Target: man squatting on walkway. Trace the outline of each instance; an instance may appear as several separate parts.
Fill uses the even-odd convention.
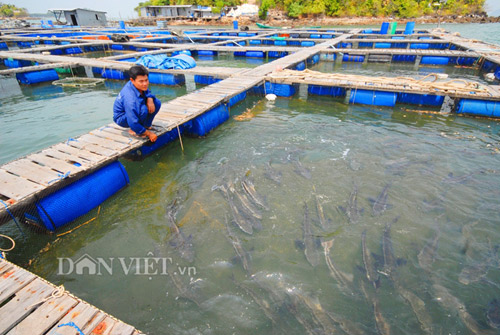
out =
[[[150,131],[152,124],[154,118],[158,112],[161,106],[160,100],[155,97],[148,88],[149,84],[148,73],[148,69],[141,65],[133,65],[129,71],[130,80],[122,89],[114,102],[113,111],[113,121],[121,127],[130,128],[129,133],[134,136],[144,137],[148,137],[151,142],[156,142],[157,135]]]

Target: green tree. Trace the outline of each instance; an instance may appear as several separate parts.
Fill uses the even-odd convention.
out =
[[[274,1],[275,0],[262,0],[260,5],[258,14],[261,19],[265,20],[267,17],[267,15],[269,8],[277,6],[276,5]]]

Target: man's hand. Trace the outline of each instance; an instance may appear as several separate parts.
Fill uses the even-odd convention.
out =
[[[155,142],[157,139],[157,135],[154,133],[148,130],[147,129],[144,133],[149,139],[151,142]]]
[[[147,98],[147,102],[146,105],[147,103],[148,112],[151,114],[155,112],[155,106],[153,98]]]

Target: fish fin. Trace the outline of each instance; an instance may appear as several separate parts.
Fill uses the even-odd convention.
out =
[[[398,258],[396,261],[396,266],[402,266],[407,264],[407,260],[403,258]]]
[[[301,250],[304,250],[305,249],[305,245],[303,241],[301,240],[295,240],[295,247]]]

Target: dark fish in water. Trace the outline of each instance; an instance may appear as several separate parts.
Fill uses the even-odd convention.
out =
[[[465,225],[462,228],[463,246],[462,251],[467,257],[471,257],[470,253],[473,248],[471,248],[471,245],[475,244],[475,239],[472,233],[473,228],[479,223],[479,221],[475,221],[475,222]]]
[[[487,321],[491,328],[500,329],[500,304],[497,299],[493,299],[489,304],[488,307],[487,314],[486,312]]]
[[[391,235],[390,231],[393,223],[398,222],[399,216],[389,223],[386,223],[384,231],[382,238],[382,248],[384,263],[384,273],[390,277],[395,272],[398,261],[396,259],[394,255]]]
[[[250,197],[254,202],[257,205],[266,210],[269,210],[269,208],[266,201],[257,193],[253,184],[250,180],[244,180],[240,183],[245,191]]]
[[[311,171],[307,168],[303,166],[299,159],[297,159],[293,161],[295,169],[293,170],[298,174],[307,179],[311,179]]]
[[[376,271],[373,262],[370,251],[366,245],[366,230],[362,231],[361,239],[362,255],[365,272],[368,281],[372,283],[376,290],[380,285],[380,279],[379,275]]]
[[[424,246],[417,256],[419,265],[421,268],[428,272],[431,272],[431,267],[435,259],[436,253],[438,247],[438,243],[441,231],[437,230],[432,240]]]
[[[241,262],[244,269],[248,275],[251,275],[251,259],[249,254],[243,247],[241,241],[238,236],[233,233],[228,222],[227,216],[225,224],[227,233],[227,237],[232,246],[236,253],[237,257]]]
[[[244,290],[254,301],[261,309],[269,320],[275,325],[278,323],[279,317],[269,302],[265,299],[260,296],[251,288],[247,285],[242,283],[239,283],[235,281],[236,285]]]
[[[372,304],[376,326],[378,333],[382,335],[387,335],[391,333],[391,328],[389,324],[384,317],[381,311],[380,304],[379,300],[375,294],[370,294],[367,287],[365,279],[361,279],[360,282],[361,288],[368,302]]]
[[[248,234],[253,234],[253,227],[251,223],[252,222],[247,221],[240,212],[240,211],[235,205],[230,194],[229,194],[228,190],[226,186],[219,186],[221,187],[217,187],[224,195],[226,199],[227,200],[232,213],[233,219],[233,223],[238,227],[244,232]]]
[[[386,169],[387,173],[394,175],[404,175],[406,170],[412,163],[408,158],[404,157],[403,158],[395,160],[389,161],[386,163]]]
[[[277,184],[281,184],[282,173],[274,168],[272,167],[271,162],[268,162],[265,167],[265,171],[264,175],[269,179],[273,181]]]
[[[499,247],[495,246],[490,248],[485,259],[481,263],[472,265],[468,265],[463,268],[459,275],[459,280],[462,284],[467,285],[481,280],[488,274],[490,267],[498,265],[498,251]]]
[[[345,273],[337,269],[330,257],[330,250],[333,245],[333,239],[329,241],[322,241],[322,245],[324,249],[325,260],[330,271],[330,275],[341,285],[345,288],[350,288],[350,284],[353,280],[353,275]]]
[[[332,228],[331,227],[329,220],[326,219],[318,194],[317,194],[315,189],[313,186],[313,189],[315,193],[316,207],[320,224],[323,229],[323,230],[328,231]]]
[[[181,279],[182,276],[175,272],[173,268],[167,266],[167,272],[173,283],[176,288],[178,296],[191,301],[195,303],[200,308],[202,298],[199,294],[195,293],[190,286],[184,284],[184,283]]]
[[[256,208],[254,206],[245,195],[240,192],[236,191],[234,187],[230,184],[229,189],[232,195],[233,195],[238,199],[241,204],[241,207],[235,206],[244,221],[248,221],[252,226],[253,228],[259,231],[262,230],[262,226],[261,222],[262,216],[259,210]]]
[[[326,312],[332,320],[347,334],[352,335],[364,335],[365,331],[360,328],[360,327],[350,320],[349,319],[340,317],[330,312]]]
[[[307,203],[304,202],[304,209],[303,234],[303,238],[305,249],[305,254],[306,258],[310,264],[314,267],[319,264],[319,254],[317,250],[315,240],[313,235],[311,231],[311,223]]]
[[[354,185],[354,187],[350,195],[348,203],[346,208],[339,206],[340,209],[348,216],[349,220],[350,223],[355,224],[359,222],[363,209],[359,210],[358,208],[357,201],[357,196],[358,190],[357,185]]]
[[[167,222],[171,232],[171,236],[170,243],[177,251],[182,259],[183,259],[191,263],[194,259],[194,247],[192,241],[192,234],[186,237],[176,224],[176,218],[177,204],[176,206],[177,198],[168,206],[166,212]]]
[[[391,185],[390,184],[386,184],[382,191],[379,195],[375,200],[371,199],[372,203],[373,201],[372,214],[375,216],[379,216],[388,209],[389,206],[387,202],[388,195],[388,191]]]
[[[473,334],[480,334],[489,335],[498,334],[497,330],[486,329],[482,329],[479,325],[474,319],[467,311],[465,305],[449,292],[447,288],[439,284],[435,283],[433,287],[437,301],[445,308],[453,311],[458,312],[460,318],[464,324],[469,330]]]
[[[449,184],[460,184],[464,183],[469,180],[476,174],[480,173],[482,174],[486,172],[485,170],[477,170],[479,171],[472,172],[458,176],[456,176],[451,172],[449,173],[447,177],[442,179],[443,182]]]
[[[320,325],[320,329],[322,329],[324,334],[335,334],[335,327],[330,317],[326,311],[322,307],[318,298],[317,297],[313,298],[309,296],[302,294],[296,290],[289,290],[287,291],[289,294],[293,294],[308,308],[317,324]]]
[[[426,309],[424,301],[417,296],[413,293],[403,288],[398,284],[397,289],[398,293],[409,303],[413,310],[420,324],[422,330],[427,334],[433,334],[432,319]]]

